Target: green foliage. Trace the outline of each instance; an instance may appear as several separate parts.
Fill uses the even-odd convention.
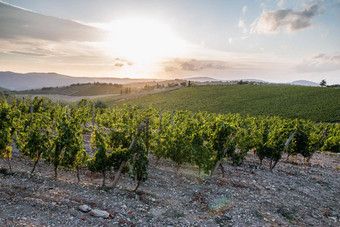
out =
[[[46,114],[34,113],[30,116],[22,120],[21,125],[17,138],[16,144],[17,146],[24,156],[29,157],[34,163],[33,170],[32,168],[31,175],[34,172],[36,165],[41,158],[48,157],[50,151],[52,147],[52,141],[51,143],[52,133],[49,127],[49,118]]]
[[[10,160],[12,148],[8,145],[12,142],[12,138],[11,138],[13,130],[12,131],[14,124],[14,118],[13,113],[11,109],[11,106],[7,104],[6,100],[2,101],[0,101],[0,157],[4,158],[5,159]]]
[[[310,134],[312,129],[313,129],[313,124],[310,122],[303,121],[299,120],[295,120],[295,127],[296,133],[292,140],[292,141],[288,147],[287,152],[288,155],[295,155],[300,154],[304,157],[306,158],[310,156],[313,152],[315,148],[314,144],[312,142]]]
[[[325,139],[323,139],[323,146],[321,146],[321,150],[324,151],[330,151],[336,153],[340,153],[340,125],[338,124],[332,124],[334,125],[329,125],[327,126],[328,128],[327,134]]]
[[[86,99],[82,99],[77,105],[77,107],[75,111],[74,112],[74,118],[78,120],[80,124],[82,124],[84,129],[85,127],[86,129],[86,123],[90,122],[92,117],[92,102]]]
[[[109,156],[107,153],[107,146],[103,133],[102,133],[97,130],[96,129],[92,135],[92,146],[94,146],[97,150],[93,158],[89,159],[88,162],[88,167],[91,172],[98,172],[102,174],[103,176],[103,186],[105,186],[105,173],[110,170],[112,165],[111,164]]]
[[[87,155],[84,149],[83,145],[83,141],[81,125],[81,118],[77,118],[78,115],[75,115],[75,117],[67,116],[66,109],[67,108],[59,109],[58,116],[55,117],[57,121],[55,121],[53,126],[56,135],[53,139],[53,148],[46,157],[47,161],[54,166],[55,170],[55,176],[57,179],[57,170],[59,166],[62,166],[69,169],[78,168],[78,166],[82,165],[87,158]]]
[[[253,140],[254,149],[256,153],[260,160],[260,165],[262,164],[262,160],[266,158],[270,160],[272,165],[272,161],[276,162],[281,159],[282,155],[283,155],[283,151],[285,144],[293,130],[285,121],[279,118],[263,118],[256,122],[254,130],[255,130]]]
[[[130,161],[131,169],[132,169],[131,174],[132,179],[136,180],[137,182],[137,186],[135,190],[137,189],[140,184],[148,179],[148,173],[147,171],[148,167],[148,163],[147,150],[143,141],[139,138],[131,152],[132,152]]]
[[[111,165],[112,166],[114,170],[118,170],[122,162],[125,161],[129,160],[131,157],[131,152],[129,149],[129,147],[132,141],[133,131],[133,130],[125,125],[121,124],[116,124],[114,125],[113,125],[111,130],[108,135],[107,143],[110,150],[112,150],[112,151],[109,157]],[[129,171],[129,167],[128,166],[124,169],[123,173],[125,173]]]
[[[276,163],[281,159],[287,139],[295,132],[294,136],[286,152],[290,155],[300,154],[307,158],[311,156],[316,150],[339,152],[340,130],[339,124],[323,123],[317,123],[300,119],[291,120],[278,117],[246,117],[236,114],[213,114],[205,112],[194,112],[179,110],[161,112],[153,108],[141,109],[135,106],[130,107],[126,105],[112,109],[101,109],[95,108],[96,118],[96,126],[87,128],[92,118],[92,102],[83,99],[74,109],[55,105],[45,99],[22,100],[14,98],[9,105],[6,101],[0,101],[0,143],[1,157],[9,160],[11,155],[11,148],[10,144],[14,139],[21,153],[35,162],[32,172],[39,159],[44,159],[54,166],[56,178],[58,168],[76,169],[80,166],[87,164],[90,171],[101,173],[103,177],[103,185],[105,185],[106,172],[112,170],[116,171],[127,162],[122,172],[130,172],[133,179],[137,181],[137,187],[147,179],[148,158],[147,145],[151,154],[157,158],[170,159],[179,166],[183,164],[190,164],[207,173],[211,172],[216,165],[228,158],[236,165],[241,165],[249,150],[253,150],[261,162],[266,159]],[[92,146],[96,152],[90,160],[83,146],[83,132],[93,130],[92,137]],[[149,122],[147,135],[145,129],[141,132],[137,130],[141,123],[145,124],[147,117]],[[31,104],[33,108],[33,114],[29,113]],[[137,141],[133,147],[132,141]],[[324,133],[327,127],[328,131]]]
[[[104,109],[108,107],[103,101],[98,101],[95,103],[95,107],[98,108]]]

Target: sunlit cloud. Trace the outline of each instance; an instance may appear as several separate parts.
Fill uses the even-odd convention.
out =
[[[261,15],[254,22],[251,26],[252,28],[252,33],[268,33],[266,34],[274,33],[278,33],[281,27],[285,28],[285,32],[293,32],[311,27],[312,25],[312,19],[319,14],[318,10],[319,6],[318,4],[314,4],[305,7],[302,11],[297,11],[293,9],[279,9],[275,11],[263,11]]]
[[[286,80],[293,79],[295,75],[290,78],[287,74],[293,71],[294,63],[289,61],[284,60],[271,55],[255,54],[224,53],[217,51],[213,52],[210,52],[205,55],[206,59],[202,58],[198,59],[178,58],[162,62],[162,69],[157,73],[162,74],[164,78],[186,78],[198,76],[206,77],[207,76],[214,78],[219,78],[225,80],[247,79],[256,78],[264,80],[273,81]],[[215,56],[218,60],[211,60]]]

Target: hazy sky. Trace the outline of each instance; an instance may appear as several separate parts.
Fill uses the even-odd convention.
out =
[[[168,1],[164,0],[118,0],[8,0],[0,2],[0,71],[8,70],[18,72],[54,72],[77,76],[106,76],[121,77],[178,78],[198,76],[206,76],[223,79],[260,79],[276,82],[285,82],[303,79],[318,82],[325,78],[329,84],[340,83],[340,1],[278,0],[247,1],[237,0],[174,0]]]

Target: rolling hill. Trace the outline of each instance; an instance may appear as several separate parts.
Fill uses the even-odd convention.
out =
[[[67,86],[72,84],[83,83],[92,83],[96,82],[105,83],[117,83],[122,84],[138,82],[154,81],[154,79],[136,79],[122,78],[100,77],[73,77],[65,75],[54,73],[28,73],[24,74],[5,71],[7,72],[0,72],[0,81],[1,87],[12,90],[20,90],[39,89],[44,87],[48,87]]]
[[[143,107],[147,107],[152,104],[157,109],[171,110],[175,109],[197,111],[204,111],[216,113],[236,113],[253,116],[257,115],[274,116],[280,116],[288,118],[298,118],[307,119],[315,121],[336,122],[340,122],[340,89],[315,87],[294,86],[272,85],[232,85],[228,86],[202,86],[185,88],[169,92],[145,96],[127,100],[122,100],[115,102],[108,102],[112,107],[114,104],[123,105],[121,104],[136,105]]]

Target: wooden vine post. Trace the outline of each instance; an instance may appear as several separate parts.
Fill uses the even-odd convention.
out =
[[[95,116],[94,118],[95,114],[95,106],[93,102],[92,105],[92,124],[94,127],[95,120]]]
[[[149,152],[149,118],[146,118],[145,122],[146,121],[145,127],[146,133],[146,143],[147,155]]]
[[[296,132],[295,130],[287,140],[285,144],[284,149],[282,150],[280,155],[282,156],[282,154],[284,154],[286,150],[288,147],[288,146],[292,140],[296,133]],[[271,172],[272,171],[278,162],[279,160],[280,159],[276,160],[273,166],[271,166],[270,170],[271,168]]]
[[[116,187],[117,184],[119,180],[124,167],[125,167],[126,163],[127,165],[128,160],[124,160],[121,164],[116,174],[112,184],[111,187]],[[143,123],[141,123],[138,129],[137,135],[136,136],[131,143],[128,150],[131,151],[134,147],[141,133],[145,126]]]
[[[162,114],[160,114],[159,117],[159,133],[161,133],[162,129]]]

